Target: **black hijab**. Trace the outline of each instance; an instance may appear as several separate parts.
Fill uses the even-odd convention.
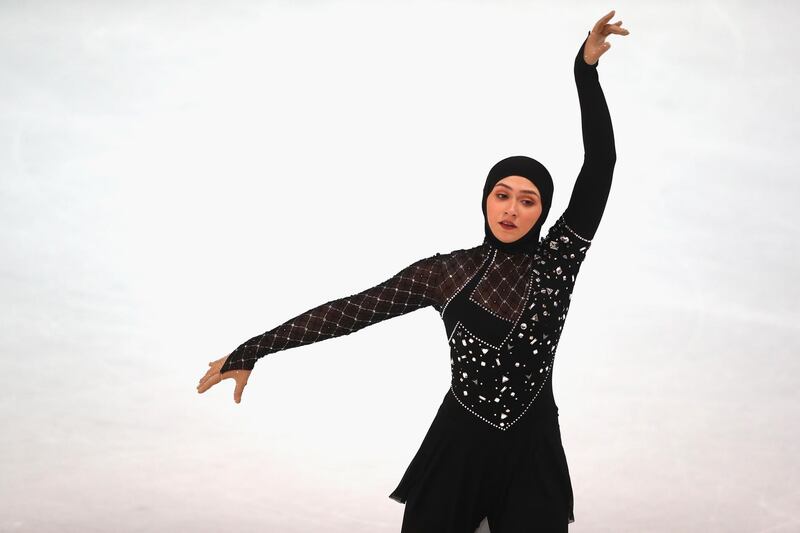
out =
[[[538,246],[541,228],[547,217],[552,203],[553,188],[553,182],[549,172],[541,163],[527,156],[511,156],[500,161],[493,166],[488,175],[483,189],[482,202],[482,209],[484,216],[485,243],[509,253],[534,253]],[[504,178],[513,175],[525,177],[537,187],[541,194],[542,212],[539,218],[532,228],[523,236],[513,242],[507,243],[501,241],[494,236],[488,222],[486,206],[486,201],[497,182]]]

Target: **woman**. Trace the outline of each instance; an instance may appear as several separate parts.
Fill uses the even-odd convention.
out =
[[[563,532],[574,519],[572,486],[562,444],[551,378],[555,354],[578,271],[598,227],[609,193],[616,156],[612,124],[597,74],[598,58],[611,47],[605,40],[610,34],[629,35],[621,21],[609,25],[613,10],[596,22],[574,60],[574,74],[579,98],[585,156],[567,208],[541,240],[540,231],[552,205],[553,183],[545,166],[526,156],[507,157],[491,167],[482,192],[485,237],[482,245],[420,259],[381,284],[354,295],[327,302],[241,344],[234,352],[212,363],[197,387],[200,394],[227,377],[235,380],[234,400],[238,403],[256,361],[270,353],[345,335],[375,323],[431,305],[444,321],[451,352],[452,383],[420,447],[391,498],[405,505],[402,533],[472,533],[485,516],[493,533],[524,531]]]

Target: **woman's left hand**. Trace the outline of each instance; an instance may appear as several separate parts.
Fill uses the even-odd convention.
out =
[[[610,43],[605,41],[606,37],[612,33],[625,36],[629,34],[628,30],[621,27],[623,21],[619,21],[613,24],[608,24],[608,21],[616,14],[614,9],[596,22],[585,42],[583,58],[586,63],[590,65],[595,64],[604,53],[611,47]]]
[[[231,370],[221,373],[220,371],[227,359],[231,354],[214,361],[208,363],[210,367],[206,373],[200,380],[197,387],[197,391],[202,394],[211,387],[225,379],[231,378],[235,380],[236,384],[234,392],[234,400],[237,404],[241,402],[242,394],[252,370]]]

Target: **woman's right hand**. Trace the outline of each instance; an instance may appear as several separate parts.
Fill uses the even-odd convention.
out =
[[[610,42],[606,42],[605,38],[611,34],[615,34],[625,36],[629,34],[628,30],[621,27],[623,21],[619,21],[613,24],[607,24],[615,14],[615,10],[612,10],[595,23],[586,40],[584,46],[584,60],[587,64],[592,65],[596,64],[599,59],[611,46]]]
[[[221,375],[220,370],[230,354],[228,355],[209,363],[210,367],[206,373],[200,380],[197,389],[198,393],[202,393],[221,381],[225,379],[231,378],[235,380],[236,384],[234,392],[234,400],[237,404],[241,402],[242,393],[247,383],[251,370],[230,370]]]

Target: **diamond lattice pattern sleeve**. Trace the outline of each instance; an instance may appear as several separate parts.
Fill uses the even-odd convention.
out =
[[[252,370],[257,360],[268,354],[352,333],[365,327],[430,305],[437,309],[441,309],[440,283],[440,266],[441,254],[437,254],[415,262],[380,284],[353,295],[330,301],[307,311],[274,328],[243,343],[230,354],[221,369],[221,374],[230,370]]]

